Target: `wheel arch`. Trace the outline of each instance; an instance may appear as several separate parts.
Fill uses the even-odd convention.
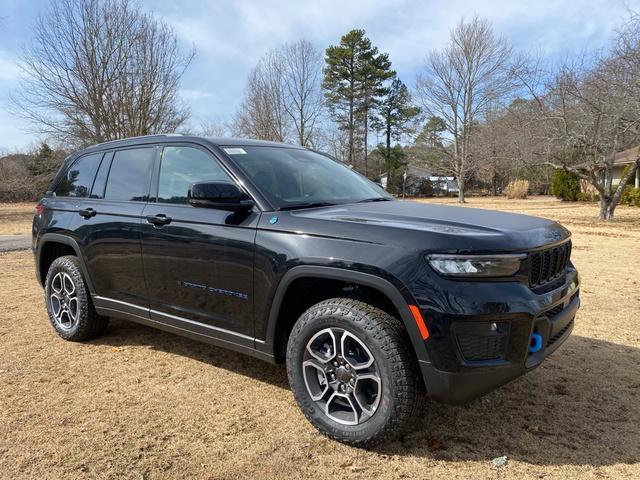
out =
[[[37,279],[42,287],[44,285],[49,266],[55,259],[65,255],[73,255],[77,257],[80,263],[83,275],[89,291],[93,296],[94,292],[93,285],[83,258],[80,247],[74,239],[65,235],[52,233],[46,233],[39,238],[35,256],[37,272]]]
[[[256,347],[277,358],[281,358],[283,349],[282,341],[286,350],[286,342],[291,328],[297,319],[283,318],[282,314],[286,308],[285,301],[290,290],[296,283],[302,280],[308,280],[312,282],[335,282],[339,285],[350,285],[358,287],[364,287],[383,296],[379,301],[387,299],[407,331],[414,351],[418,360],[428,360],[427,352],[419,330],[409,308],[412,303],[412,299],[404,297],[399,288],[389,280],[373,274],[332,267],[316,266],[297,266],[288,271],[283,277],[279,283],[275,293],[268,317],[265,342],[257,342]],[[283,339],[282,332],[288,329]]]

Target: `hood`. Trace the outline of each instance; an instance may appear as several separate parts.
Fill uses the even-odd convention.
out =
[[[313,208],[288,212],[287,218],[275,225],[276,229],[282,229],[290,225],[290,230],[300,233],[384,244],[399,244],[436,251],[522,251],[562,241],[570,236],[570,232],[554,221],[538,217],[473,208],[430,204],[407,201],[385,201],[378,202],[347,204],[334,207]]]

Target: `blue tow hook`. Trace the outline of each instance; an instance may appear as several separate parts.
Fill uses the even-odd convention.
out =
[[[531,353],[535,353],[541,350],[542,348],[542,336],[538,333],[533,333],[531,337],[530,345],[529,348],[529,352]]]

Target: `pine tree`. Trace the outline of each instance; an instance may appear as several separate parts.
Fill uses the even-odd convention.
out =
[[[405,84],[395,76],[389,87],[384,90],[385,95],[379,102],[377,106],[377,113],[372,122],[373,127],[383,132],[385,137],[385,146],[383,153],[386,163],[388,174],[391,175],[391,171],[393,167],[392,148],[391,144],[393,139],[397,141],[410,129],[412,121],[418,116],[420,109],[413,105],[410,93]]]
[[[373,107],[383,93],[383,82],[392,76],[391,65],[387,54],[378,53],[377,47],[373,47],[370,40],[365,35],[365,31],[354,29],[342,37],[339,45],[328,47],[326,51],[323,88],[329,109],[333,118],[342,128],[348,132],[348,163],[353,164],[355,160],[356,134],[359,128],[364,128],[364,148],[365,154],[364,173],[367,174],[367,144],[368,120]]]
[[[54,153],[47,143],[42,143],[40,148],[31,161],[27,164],[27,169],[30,174],[35,177],[44,174],[50,174],[54,166]]]
[[[446,129],[446,125],[440,117],[435,116],[431,116],[426,123],[420,133],[415,140],[415,146],[422,146],[431,148],[442,147],[442,136]]]
[[[369,120],[373,113],[377,108],[383,96],[388,94],[388,90],[384,86],[385,81],[395,76],[395,72],[390,70],[391,64],[387,53],[378,53],[377,47],[372,47],[369,40],[365,38],[369,48],[363,51],[363,55],[360,64],[359,76],[361,81],[361,95],[362,101],[361,108],[359,112],[363,121],[364,141],[364,174],[368,176],[368,142]]]

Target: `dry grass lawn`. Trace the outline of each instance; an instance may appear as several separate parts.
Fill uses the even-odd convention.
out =
[[[567,204],[544,198],[516,202],[503,199],[470,199],[470,205],[528,213],[559,220],[574,232],[574,261],[581,273],[583,306],[571,339],[537,370],[468,405],[455,407],[428,403],[422,419],[416,419],[416,431],[399,441],[367,451],[331,442],[316,432],[299,412],[288,388],[284,367],[265,364],[248,357],[122,321],[113,321],[106,336],[86,344],[67,343],[58,338],[48,324],[41,291],[34,278],[33,261],[29,251],[0,255],[0,401],[0,478],[111,478],[115,479],[198,478],[323,478],[498,478],[640,478],[640,228],[640,209],[619,208],[616,221],[603,226],[593,220],[596,210],[593,205]],[[507,465],[496,468],[490,459],[507,455]]]
[[[35,213],[35,203],[24,202],[22,203],[0,203],[0,235],[9,235],[30,234],[33,217]]]

